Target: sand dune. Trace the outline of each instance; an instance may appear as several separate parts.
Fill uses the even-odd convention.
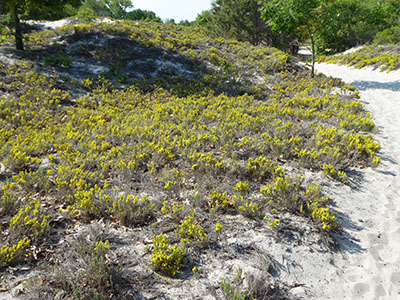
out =
[[[222,280],[238,266],[253,273],[260,264],[253,256],[253,252],[269,253],[274,259],[282,280],[292,286],[292,292],[304,299],[385,299],[389,300],[400,299],[400,115],[400,71],[384,73],[368,68],[360,70],[337,65],[317,64],[316,69],[324,74],[341,78],[347,83],[354,85],[359,89],[361,100],[374,117],[377,130],[374,135],[383,148],[379,153],[383,163],[376,169],[367,168],[362,170],[354,170],[350,177],[353,178],[353,184],[348,186],[332,181],[326,182],[326,177],[321,177],[325,190],[334,201],[334,205],[339,217],[343,222],[344,233],[337,237],[341,250],[335,254],[325,247],[316,248],[320,234],[311,232],[300,223],[287,224],[298,230],[287,231],[287,241],[271,236],[269,228],[257,227],[248,220],[240,217],[234,217],[226,222],[226,227],[240,228],[227,238],[226,246],[238,245],[237,251],[229,256],[211,258],[208,277],[200,280],[200,284],[194,285],[194,280],[181,281],[172,287],[167,284],[163,289],[171,291],[171,299],[193,299],[192,295],[206,294],[207,288]],[[0,299],[15,299],[10,294],[0,293]],[[236,252],[246,254],[239,260]],[[249,245],[247,249],[241,249],[239,245]],[[61,22],[44,26],[59,26]],[[15,284],[21,285],[22,279]],[[320,174],[311,174],[313,178]],[[285,237],[284,233],[278,238]]]

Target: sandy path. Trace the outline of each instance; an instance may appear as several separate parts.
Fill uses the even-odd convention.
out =
[[[345,233],[341,242],[342,253],[335,257],[334,261],[337,268],[334,272],[328,275],[329,283],[325,294],[331,299],[400,299],[400,151],[400,72],[382,73],[377,70],[367,69],[360,70],[336,65],[318,64],[316,68],[318,72],[343,79],[347,83],[354,85],[360,90],[361,101],[366,105],[366,110],[372,113],[376,125],[378,129],[375,138],[381,145],[380,157],[383,163],[375,170],[368,168],[357,174],[358,182],[355,187],[331,188],[332,198],[336,201],[335,205],[344,222]]]

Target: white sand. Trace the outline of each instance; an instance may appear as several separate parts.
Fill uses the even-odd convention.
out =
[[[55,21],[40,21],[30,20],[24,21],[25,23],[38,26],[41,30],[53,30],[67,25],[74,24],[78,24],[80,23],[78,19],[76,18],[66,18],[68,19],[63,19]],[[115,21],[109,18],[98,18],[93,20],[93,22],[98,23],[114,23]]]
[[[326,288],[327,297],[322,299],[400,299],[400,182],[399,177],[400,167],[400,71],[384,73],[369,68],[360,70],[343,66],[323,64],[316,65],[317,71],[332,76],[341,78],[347,83],[354,85],[360,89],[361,100],[366,106],[367,111],[371,111],[378,129],[375,138],[382,146],[380,153],[382,163],[376,170],[368,169],[360,171],[360,180],[355,188],[345,187],[331,188],[332,197],[336,200],[336,208],[344,220],[344,225],[345,232],[341,243],[343,258],[339,255],[334,257],[334,263],[338,267],[336,271],[328,276]]]
[[[63,26],[69,25],[69,24],[73,23],[73,19],[61,19],[63,20],[51,21],[40,21],[28,20],[24,22],[30,25],[34,25],[38,26],[41,30],[49,30],[53,29],[53,30]]]
[[[351,54],[364,47],[363,46],[362,44],[361,46],[357,46],[349,49],[341,53],[336,54],[336,55],[340,55],[345,54],[343,55],[350,54]]]

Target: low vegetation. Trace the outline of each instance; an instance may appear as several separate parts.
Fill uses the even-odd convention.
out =
[[[398,70],[400,67],[400,56],[399,52],[400,48],[400,44],[387,44],[383,45],[379,44],[374,44],[370,45],[366,45],[352,53],[346,54],[341,54],[333,56],[326,56],[319,59],[320,62],[335,63],[343,64],[356,67],[357,68],[362,68],[366,66],[369,66],[380,69],[380,71],[388,71]]]
[[[79,224],[103,222],[111,226],[130,228],[154,229],[172,226],[170,231],[149,236],[153,243],[145,257],[149,267],[164,275],[179,276],[183,273],[194,273],[195,256],[206,246],[217,243],[225,229],[220,223],[227,214],[240,214],[274,230],[279,224],[279,213],[288,213],[299,216],[317,227],[324,236],[341,231],[340,224],[329,205],[330,201],[317,183],[306,183],[301,175],[305,171],[324,173],[327,178],[344,182],[348,180],[346,172],[354,167],[374,166],[380,163],[377,153],[379,146],[369,133],[375,128],[372,118],[364,109],[354,89],[335,79],[320,76],[310,79],[306,71],[294,66],[287,54],[275,49],[221,38],[211,39],[197,29],[174,25],[158,25],[151,23],[115,22],[62,27],[30,34],[25,47],[34,58],[33,62],[0,67],[2,95],[0,99],[0,156],[4,179],[0,192],[1,241],[0,267],[6,268],[17,263],[40,260],[34,251],[49,248],[55,243],[54,234],[62,238],[68,229]],[[112,241],[91,240],[84,243],[78,252],[83,264],[77,273],[67,281],[45,279],[50,289],[61,289],[79,299],[109,299],[114,291],[113,274],[107,254],[112,249]],[[107,66],[108,70],[98,75],[80,79],[68,73],[79,59]],[[221,285],[227,298],[241,299],[244,293],[225,282]],[[95,45],[82,42],[94,36],[104,41]],[[57,225],[60,219],[69,224],[62,228]],[[113,45],[106,42],[114,39],[119,42]],[[50,51],[54,58],[43,55]]]

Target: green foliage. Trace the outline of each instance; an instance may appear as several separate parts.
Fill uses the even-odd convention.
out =
[[[228,196],[227,192],[225,192],[221,193],[216,190],[215,190],[211,192],[211,196],[210,205],[213,211],[221,210],[225,210],[229,208],[234,207],[236,203],[235,203],[234,199]]]
[[[186,213],[186,205],[184,204],[176,203],[172,201],[164,201],[161,210],[162,214],[169,217],[173,222],[178,223],[183,219]]]
[[[24,50],[23,40],[23,36],[20,23],[20,14],[23,13],[29,14],[30,11],[39,10],[48,10],[52,11],[51,15],[55,12],[61,11],[64,7],[66,5],[76,6],[80,4],[81,0],[61,0],[57,1],[47,0],[3,0],[13,18],[14,24],[15,34],[14,32],[16,48],[18,50]]]
[[[0,45],[4,43],[4,41],[5,41],[10,38],[11,34],[10,30],[6,27],[1,25],[1,22],[0,25]]]
[[[189,244],[194,241],[202,242],[206,241],[207,237],[207,235],[204,231],[203,227],[199,224],[195,224],[194,220],[194,216],[193,215],[191,216],[187,216],[177,228],[177,234],[180,239],[182,244],[187,245],[185,244]]]
[[[218,233],[222,231],[223,227],[223,225],[218,222],[216,225],[215,230],[216,233]]]
[[[305,41],[306,39],[310,39],[311,43],[312,58],[311,77],[314,77],[314,68],[316,52],[314,35],[321,29],[322,7],[323,0],[270,0],[268,1],[262,1],[263,5],[261,11],[261,16],[273,30],[293,36],[297,36],[301,41]]]
[[[352,53],[332,56],[325,56],[320,58],[319,61],[329,63],[335,63],[344,64],[358,68],[362,68],[366,66],[371,66],[375,68],[379,68],[381,72],[382,71],[388,71],[396,70],[400,68],[400,61],[399,46],[391,44],[384,45],[372,44],[374,45],[366,45]]]
[[[305,201],[309,207],[309,205],[314,206],[318,206],[322,204],[324,205],[329,203],[329,197],[326,196],[322,196],[322,187],[316,184],[310,184],[307,188],[305,192]]]
[[[86,263],[82,271],[81,269],[71,284],[74,295],[79,299],[108,299],[113,293],[113,283],[112,270],[106,256],[110,248],[109,241],[107,240],[104,242],[100,241],[92,243],[84,243],[80,246],[78,246],[77,252],[86,262]]]
[[[165,234],[161,234],[157,236],[153,236],[153,247],[154,247],[152,255],[151,264],[155,267],[156,271],[163,273],[170,276],[175,276],[180,269],[182,261],[184,254],[184,246],[179,247],[175,245],[171,247],[170,242],[168,238]]]
[[[11,213],[16,210],[19,206],[18,200],[17,200],[15,195],[17,190],[16,183],[13,183],[8,180],[8,181],[1,186],[0,195],[0,216],[7,215]]]
[[[82,21],[86,22],[88,23],[93,21],[97,16],[96,12],[91,8],[89,7],[82,7],[76,12],[75,16]]]
[[[280,223],[280,220],[275,218],[270,218],[272,217],[268,218],[269,226],[273,229],[277,228]],[[265,216],[264,219],[267,219],[267,216]]]
[[[114,200],[110,209],[111,214],[122,224],[126,226],[137,225],[141,226],[146,224],[153,218],[155,205],[149,200],[147,196],[141,198],[130,195],[120,194],[118,200]]]
[[[209,22],[211,17],[211,13],[210,10],[206,10],[197,15],[196,20],[196,24],[199,26],[204,26]]]
[[[287,49],[290,41],[285,35],[278,35],[272,32],[270,28],[263,22],[260,16],[260,5],[257,0],[217,0],[212,3],[212,7],[209,11],[205,11],[198,15],[196,22],[199,25],[204,27],[212,36],[234,39],[249,42],[256,45],[262,43],[270,45],[277,46],[282,49]]]
[[[367,33],[356,27],[361,25],[361,19],[365,12],[360,3],[360,1],[336,1],[324,1],[322,8],[322,18],[320,27],[316,38],[317,50],[319,53],[344,51],[344,50],[353,46],[364,38],[359,35]]]
[[[63,6],[56,9],[54,7],[46,6],[35,6],[29,7],[20,14],[22,20],[58,20],[66,18],[75,16],[78,10],[78,6],[81,5],[82,0],[73,0],[75,1],[70,1]]]
[[[118,19],[126,19],[128,15],[128,10],[133,7],[131,0],[84,0],[80,8],[79,9],[78,14],[82,14],[86,15],[89,14],[91,15],[93,11],[95,15],[99,17],[108,17]],[[81,13],[79,12],[84,11]]]
[[[80,4],[81,0],[62,0],[55,2],[51,0],[4,0],[5,4],[12,10],[11,8],[14,7],[20,8],[23,11],[36,8],[47,9],[52,7],[54,9],[60,9],[64,7],[64,5],[68,4],[76,6]]]
[[[374,43],[377,44],[399,44],[400,42],[400,26],[393,26],[377,33],[374,39]]]
[[[22,259],[28,254],[27,251],[30,246],[31,241],[30,240],[25,238],[21,240],[17,243],[13,245],[3,245],[0,249],[0,269],[11,264],[12,263],[17,260]]]
[[[33,238],[38,238],[43,237],[49,228],[48,220],[49,216],[45,215],[41,206],[40,200],[29,200],[25,206],[19,209],[18,213],[11,219],[10,223],[11,235],[23,238],[21,237],[29,236]]]
[[[143,180],[144,171],[159,191],[176,200],[187,194],[202,196],[192,198],[199,205],[217,212],[233,210],[251,216],[264,206],[255,199],[249,200],[239,197],[251,190],[240,189],[234,198],[235,185],[240,182],[259,187],[262,181],[272,185],[278,177],[285,177],[285,168],[279,164],[279,160],[294,160],[308,168],[323,170],[328,163],[341,173],[348,165],[376,161],[375,152],[380,148],[370,137],[357,131],[370,131],[374,126],[370,117],[362,112],[362,105],[351,96],[332,95],[331,91],[336,85],[335,81],[319,78],[313,83],[303,76],[295,78],[286,71],[267,78],[269,95],[261,102],[264,85],[257,86],[258,94],[237,96],[218,95],[219,87],[182,86],[180,81],[167,82],[169,90],[161,89],[151,93],[143,91],[143,82],[124,90],[112,90],[109,81],[88,79],[81,84],[92,92],[75,101],[76,105],[65,107],[60,104],[69,102],[72,95],[53,88],[55,83],[30,71],[29,66],[4,69],[5,76],[14,76],[16,80],[6,84],[4,88],[11,90],[18,88],[23,94],[21,98],[0,100],[0,113],[3,131],[0,155],[8,171],[35,170],[42,161],[41,157],[46,157],[52,162],[43,179],[52,191],[50,195],[60,202],[66,202],[72,215],[91,219],[98,216],[111,218],[125,224],[146,224],[154,213],[150,202],[134,198],[114,201],[113,193],[119,194],[120,190],[110,191],[105,186],[122,181],[137,182],[141,193],[146,191],[148,182]],[[264,47],[252,47],[244,43],[222,41],[213,40],[214,48],[202,48],[205,37],[194,29],[179,27],[168,28],[169,35],[161,29],[142,24],[120,23],[117,31],[143,44],[151,43],[199,59],[216,61],[229,59],[232,69],[242,73],[242,68],[272,70],[285,67],[287,58],[284,53]],[[111,24],[89,24],[32,34],[29,44],[45,43],[58,32],[114,32],[116,27]],[[170,202],[163,210],[177,222],[180,215]],[[291,201],[284,193],[273,201],[279,206]],[[187,35],[193,30],[198,34],[192,36],[198,46],[196,52],[191,48],[193,44]],[[218,82],[219,74],[206,74],[210,82]],[[324,88],[323,96],[313,96],[315,90]],[[231,183],[231,188],[221,188],[224,181]],[[237,62],[232,54],[235,50],[241,58]],[[196,189],[191,182],[202,183]],[[173,95],[178,89],[182,97]],[[238,178],[234,183],[231,179],[232,175]]]
[[[304,40],[310,37],[310,35],[317,31],[320,14],[320,6],[322,2],[321,0],[291,0],[287,1],[275,0],[270,1],[264,1],[262,9],[262,16],[273,29],[281,32],[285,32],[289,34],[298,36]]]
[[[399,22],[398,17],[400,9],[397,1],[387,1],[379,2],[370,0],[366,1],[348,0],[334,0],[330,1],[322,0],[303,0],[299,1],[263,1],[262,16],[273,28],[282,32],[298,35],[302,40],[310,39],[310,34],[313,34],[311,41],[315,41],[316,52],[323,53],[333,53],[343,51],[351,47],[371,41],[377,32],[395,25]]]
[[[191,21],[185,20],[181,20],[178,24],[178,25],[187,26],[195,26],[196,23],[193,21],[189,22]]]
[[[261,209],[260,204],[256,201],[252,201],[247,199],[243,196],[236,197],[238,196],[234,195],[233,198],[238,209],[239,213],[246,217],[251,218],[256,218],[260,216],[260,213]]]
[[[266,187],[261,188],[260,192],[271,198],[270,203],[272,204],[277,203],[281,206],[293,211],[296,211],[299,203],[300,182],[291,178],[279,176],[274,182]]]
[[[240,182],[238,183],[237,183],[234,189],[237,192],[241,193],[245,193],[249,190],[249,186],[248,182]]]
[[[70,67],[72,63],[71,59],[67,56],[62,53],[60,53],[59,56],[48,56],[44,59],[43,64],[47,66],[57,66]]]
[[[242,269],[238,268],[236,276],[234,277],[232,281],[227,281],[223,280],[220,284],[220,287],[224,295],[225,299],[230,300],[245,300],[246,298],[246,291],[242,289],[244,288],[242,286],[243,282],[242,275]]]
[[[258,10],[259,8],[257,1],[246,1],[236,0],[234,1],[218,0],[212,3],[212,7],[208,16],[205,23],[207,29],[217,36],[221,36],[227,38],[233,38],[242,41],[248,41],[254,44],[256,44],[264,40],[267,30],[266,26],[261,22]],[[203,14],[203,21],[206,16]],[[246,19],[242,17],[246,15]]]
[[[340,52],[354,46],[369,42],[373,39],[375,34],[385,28],[391,27],[398,22],[394,18],[398,17],[399,5],[393,1],[386,1],[380,2],[374,1],[336,0],[334,1],[326,1],[322,7],[322,16],[321,25],[317,38],[317,44],[318,52],[323,53],[331,53]]]
[[[126,19],[131,20],[143,21],[148,22],[161,22],[161,18],[159,17],[152,11],[138,9],[134,9],[134,10],[129,11],[126,16]]]
[[[56,263],[53,268],[39,275],[36,280],[32,280],[30,290],[38,289],[40,293],[48,293],[51,295],[55,295],[60,292],[68,298],[81,299],[92,299],[105,300],[115,296],[116,292],[114,281],[118,271],[108,257],[110,246],[109,241],[96,241],[93,237],[84,233],[78,235],[77,239],[72,244],[72,248],[65,252],[65,261]]]
[[[335,219],[336,213],[331,213],[329,209],[330,208],[324,208],[318,207],[320,208],[315,208],[312,213],[312,218],[320,224],[323,230],[327,230],[328,231],[332,230],[336,230],[340,227],[338,223]]]

